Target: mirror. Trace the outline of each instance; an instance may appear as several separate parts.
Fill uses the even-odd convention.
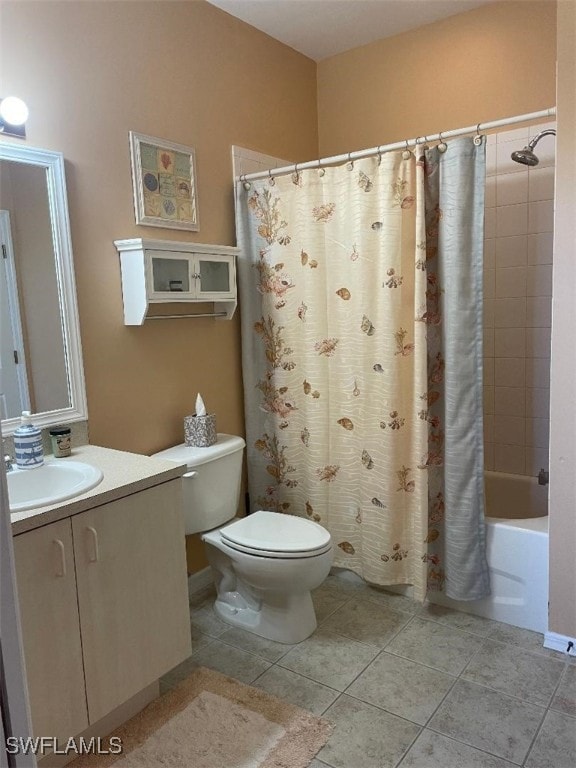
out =
[[[68,212],[63,157],[61,153],[0,142],[0,238],[2,245],[0,279],[0,408],[3,435],[10,435],[19,424],[21,410],[32,410],[35,422],[41,427],[86,419],[87,413]]]

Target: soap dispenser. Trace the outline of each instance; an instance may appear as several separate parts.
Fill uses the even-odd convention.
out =
[[[43,465],[44,461],[41,429],[32,423],[31,413],[28,411],[23,411],[22,413],[20,426],[14,431],[13,436],[16,464],[19,469],[32,469]]]

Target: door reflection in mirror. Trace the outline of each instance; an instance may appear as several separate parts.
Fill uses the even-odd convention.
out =
[[[9,211],[0,210],[0,240],[2,255],[0,262],[0,415],[3,420],[10,415],[20,413],[24,410],[31,410],[28,384],[27,367],[25,358],[17,276],[15,265]]]
[[[23,409],[38,412],[52,411],[69,407],[71,403],[67,375],[57,269],[55,258],[46,173],[46,168],[2,160],[0,164],[0,234],[2,241],[2,276],[0,317],[2,345],[0,352],[0,405],[2,419],[17,417]]]

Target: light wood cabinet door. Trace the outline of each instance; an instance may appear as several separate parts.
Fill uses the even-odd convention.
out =
[[[181,482],[179,478],[77,515],[72,520],[89,718],[93,723],[144,688],[190,655],[191,648],[184,527],[181,503]]]
[[[84,730],[88,725],[88,719],[82,659],[82,650],[77,599],[71,523],[69,518],[14,537],[14,551],[25,660],[31,709],[33,732],[34,736],[52,736],[65,739]]]

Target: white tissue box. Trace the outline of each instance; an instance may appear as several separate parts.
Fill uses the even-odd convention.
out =
[[[184,417],[184,423],[185,445],[193,447],[209,447],[217,442],[216,419],[215,414],[208,414],[204,416],[190,415]]]

